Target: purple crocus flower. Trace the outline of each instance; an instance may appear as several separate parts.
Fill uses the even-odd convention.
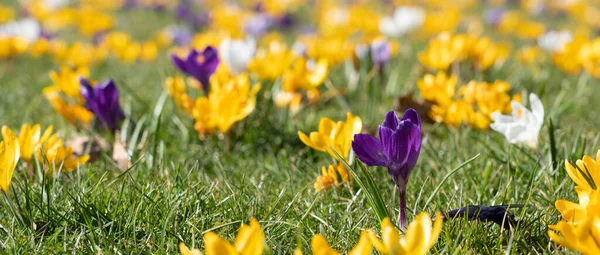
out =
[[[259,37],[266,33],[273,23],[271,19],[268,15],[261,13],[254,15],[247,19],[245,24],[244,25],[244,31],[250,35],[254,37]]]
[[[208,45],[201,53],[194,49],[188,53],[187,57],[184,59],[179,58],[177,55],[173,54],[171,57],[173,62],[180,70],[189,75],[193,77],[201,83],[203,90],[207,93],[209,90],[209,84],[210,78],[215,72],[219,64],[218,51],[214,48]]]
[[[371,43],[370,51],[371,49],[371,56],[373,64],[378,66],[382,66],[386,64],[390,59],[391,55],[391,47],[389,42],[385,40],[376,40]]]
[[[367,134],[356,134],[352,143],[353,150],[358,158],[368,166],[383,166],[388,168],[388,172],[390,176],[394,181],[398,190],[400,199],[400,214],[399,218],[400,226],[405,229],[407,225],[405,212],[406,206],[406,189],[408,178],[416,163],[419,156],[421,145],[421,122],[420,117],[416,111],[411,108],[406,111],[402,119],[398,119],[393,110],[387,113],[383,122],[379,127],[379,139]]]
[[[116,130],[120,122],[124,118],[124,114],[120,106],[119,99],[119,92],[114,82],[110,78],[101,83],[96,84],[93,88],[90,81],[84,78],[80,78],[80,90],[83,97],[85,99],[86,107],[103,123],[113,132]]]

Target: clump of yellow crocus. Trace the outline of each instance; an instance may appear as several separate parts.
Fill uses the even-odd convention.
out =
[[[21,128],[18,137],[14,135],[11,129],[6,126],[2,126],[1,132],[4,140],[7,140],[12,137],[17,137],[20,147],[20,154],[21,158],[27,162],[30,162],[33,156],[36,149],[37,149],[51,136],[53,127],[49,126],[42,135],[41,132],[40,125],[36,124],[32,126],[29,124],[24,124]]]
[[[74,154],[71,146],[65,146],[63,141],[54,134],[47,139],[43,144],[36,149],[36,156],[39,161],[45,163],[45,173],[50,176],[54,176],[62,166],[62,172],[71,172],[77,169],[89,160],[89,155],[79,156],[79,157]]]
[[[298,131],[298,135],[303,143],[316,150],[326,152],[335,159],[337,159],[336,153],[340,155],[344,160],[348,160],[350,155],[351,144],[355,134],[359,133],[362,129],[362,122],[359,116],[353,116],[349,111],[346,117],[346,121],[341,121],[335,122],[331,119],[326,117],[320,119],[318,131],[312,132],[308,135],[301,131]],[[343,183],[347,185],[352,178],[342,162],[337,165],[330,165],[328,168],[322,167],[321,174],[314,183],[314,187],[318,191],[326,190],[330,188],[334,185],[339,187],[338,177],[342,179]]]
[[[20,156],[20,151],[18,139],[12,136],[5,137],[1,143],[0,141],[0,188],[4,193],[8,195],[10,183],[11,183],[13,173]]]
[[[510,85],[505,81],[498,80],[493,83],[471,81],[465,85],[460,86],[456,90],[457,76],[448,76],[444,73],[440,71],[437,75],[427,74],[421,79],[416,81],[422,98],[432,104],[429,115],[433,120],[444,123],[450,126],[458,126],[463,123],[473,126],[479,129],[488,129],[492,120],[490,115],[494,112],[498,112],[507,113],[511,111],[511,100],[520,101],[519,93],[511,97],[509,93],[510,89]]]

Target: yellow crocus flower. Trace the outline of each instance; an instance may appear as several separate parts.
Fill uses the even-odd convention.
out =
[[[20,153],[19,143],[16,137],[8,136],[10,137],[4,137],[4,140],[0,144],[0,187],[8,196],[9,188],[16,165],[19,159]]]
[[[276,80],[285,73],[292,64],[295,58],[294,53],[288,48],[286,44],[280,41],[271,41],[266,48],[260,48],[258,49],[254,58],[248,62],[248,70],[258,75],[261,79],[270,80]]]
[[[425,255],[437,241],[442,227],[442,215],[438,212],[436,215],[436,220],[432,227],[432,221],[428,213],[425,212],[421,213],[409,224],[403,237],[401,237],[400,233],[387,217],[382,222],[381,233],[382,239],[379,239],[373,230],[369,230],[369,237],[375,249],[383,254],[392,254],[403,255],[407,254],[416,255]]]
[[[201,139],[208,134],[212,134],[216,129],[225,134],[236,123],[245,118],[254,110],[256,101],[256,95],[260,89],[260,84],[252,86],[248,74],[243,74],[233,78],[222,84],[213,78],[211,84],[211,89],[208,95],[196,99],[192,113],[195,120],[195,127]]]
[[[24,124],[21,128],[18,136],[17,136],[20,147],[20,154],[21,158],[27,162],[30,162],[33,156],[36,149],[49,138],[52,133],[53,126],[49,126],[44,132],[42,136],[41,132],[40,125],[36,124],[32,126],[28,124]],[[3,139],[7,140],[12,137],[16,137],[8,126],[3,126],[1,131]]]
[[[79,104],[72,104],[65,101],[61,95],[59,88],[56,86],[52,86],[44,88],[42,92],[47,99],[56,111],[62,116],[70,123],[75,124],[80,123],[84,125],[88,125],[92,120],[94,116],[93,113],[86,109],[83,105]]]
[[[343,163],[336,164],[338,165],[332,164],[327,167],[322,166],[321,170],[321,174],[314,183],[314,187],[316,191],[320,191],[327,190],[334,186],[338,187],[340,184],[338,177],[342,180],[343,184],[348,185],[352,178],[348,171],[345,167]]]
[[[191,98],[187,93],[186,84],[185,80],[181,77],[176,76],[174,77],[167,77],[165,80],[164,85],[166,89],[168,94],[172,97],[174,102],[176,106],[182,109],[191,114],[194,106],[194,102]]]
[[[144,42],[141,46],[141,49],[139,57],[141,61],[149,62],[152,61],[157,58],[158,52],[158,46],[155,42],[151,41],[146,41],[148,42]]]
[[[344,159],[348,158],[351,147],[351,143],[354,137],[354,135],[360,132],[362,128],[362,122],[359,116],[353,116],[349,111],[346,117],[346,121],[341,121],[335,122],[329,118],[325,117],[321,118],[317,132],[311,132],[309,137],[303,131],[298,131],[298,134],[303,143],[312,148],[321,151],[328,152],[333,158],[337,158],[333,150],[334,150]]]
[[[73,154],[73,149],[69,146],[65,146],[63,141],[55,134],[46,139],[48,140],[36,149],[36,156],[39,161],[46,163],[46,175],[53,176],[62,165],[62,172],[69,172],[73,171],[85,163],[89,160],[89,155],[86,155],[78,157]]]
[[[455,75],[448,77],[445,72],[438,72],[436,75],[426,74],[423,78],[418,80],[417,83],[421,96],[424,100],[443,105],[449,104],[454,96],[457,83],[458,79]]]
[[[89,69],[86,67],[81,67],[74,69],[65,66],[61,67],[59,72],[51,71],[49,75],[53,83],[61,92],[70,97],[75,98],[81,98],[80,89],[80,77],[87,78],[89,77]]]
[[[243,224],[238,231],[234,245],[222,238],[213,232],[209,232],[204,235],[205,254],[208,255],[259,255],[263,253],[264,249],[265,235],[256,219],[252,218],[250,221],[250,225]]]
[[[562,221],[553,227],[554,231],[549,229],[548,234],[551,240],[569,249],[574,250],[586,255],[591,255],[600,254],[600,217],[597,216],[592,218],[588,218],[577,224],[573,224],[568,222]],[[560,234],[556,233],[557,230]]]
[[[14,12],[13,8],[8,7],[0,5],[0,24],[2,24],[13,20],[15,16],[15,12]]]

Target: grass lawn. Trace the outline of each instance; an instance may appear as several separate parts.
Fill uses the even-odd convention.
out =
[[[362,118],[364,133],[376,134],[386,112],[396,108],[398,97],[417,91],[416,82],[425,73],[415,56],[426,44],[405,40],[400,43],[407,50],[393,57],[386,67],[381,84],[371,84],[361,77],[358,90],[307,106],[295,115],[274,107],[271,97],[273,82],[263,81],[254,112],[232,128],[228,136],[218,135],[199,140],[191,118],[176,108],[163,87],[164,78],[178,73],[164,50],[154,62],[127,64],[111,59],[90,68],[91,77],[100,80],[110,77],[117,83],[127,121],[122,131],[134,166],[122,172],[110,158],[110,152],[102,152],[97,161],[83,165],[79,170],[49,178],[41,174],[42,164],[19,164],[15,172],[8,197],[2,195],[0,208],[0,254],[178,254],[177,245],[183,241],[190,247],[202,248],[202,236],[211,230],[232,242],[240,225],[256,217],[265,233],[267,254],[290,254],[297,247],[310,252],[311,237],[320,232],[337,250],[348,251],[356,243],[362,229],[379,229],[380,223],[362,189],[355,183],[317,193],[313,187],[321,167],[332,163],[331,156],[306,147],[298,137],[297,131],[316,131],[321,116],[343,121],[347,111]],[[562,218],[553,205],[558,198],[577,202],[574,184],[564,169],[564,159],[579,160],[584,154],[594,156],[599,148],[600,101],[595,101],[600,92],[597,80],[586,75],[566,75],[550,63],[542,64],[541,73],[535,75],[523,65],[509,59],[502,67],[477,74],[478,79],[492,82],[497,79],[509,81],[512,92],[522,94],[525,99],[531,91],[541,97],[546,113],[538,151],[508,143],[502,134],[489,130],[479,130],[464,125],[452,127],[439,123],[424,123],[421,154],[408,184],[407,201],[409,222],[420,212],[447,211],[469,205],[525,204],[523,208],[511,209],[519,223],[512,232],[495,224],[457,219],[445,221],[439,239],[430,254],[555,254],[569,252],[550,241],[547,228]],[[19,57],[0,60],[0,123],[16,131],[24,123],[40,123],[43,129],[50,125],[64,140],[96,134],[92,129],[77,129],[57,114],[40,91],[51,83],[47,73],[60,67],[49,58]],[[368,167],[393,220],[397,220],[399,199],[394,184],[384,167]],[[331,68],[327,84],[343,89],[347,85],[342,65]],[[119,16],[119,23],[130,24],[149,18],[143,14]],[[150,26],[159,26],[170,19],[157,18]],[[374,85],[376,93],[365,93],[361,88]],[[473,161],[454,172],[455,168],[474,157]],[[553,158],[551,139],[555,144],[556,153]],[[104,134],[106,140],[113,141],[114,137]]]

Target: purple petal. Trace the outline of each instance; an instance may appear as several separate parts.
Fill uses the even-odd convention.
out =
[[[80,77],[79,82],[80,80],[80,92],[86,101],[90,101],[88,99],[94,96],[94,91],[89,81],[83,77]]]
[[[352,143],[352,148],[357,157],[368,166],[387,166],[387,160],[384,154],[383,148],[381,142],[373,136],[366,134],[356,134]]]
[[[379,127],[379,136],[380,144],[382,145],[384,153],[387,159],[390,159],[390,149],[389,145],[390,145],[389,141],[390,141],[394,132],[395,131],[391,129],[381,125]]]
[[[410,108],[403,114],[402,121],[408,120],[414,124],[420,129],[421,125],[421,122],[420,117],[416,111],[414,109]]]
[[[384,123],[383,121],[382,126],[386,127],[390,129],[395,130],[398,128],[399,120],[396,115],[394,111],[390,111],[386,113]]]
[[[187,70],[186,63],[183,59],[179,58],[176,54],[172,54],[171,57],[172,61],[175,65],[178,68],[182,71],[187,73]]]

